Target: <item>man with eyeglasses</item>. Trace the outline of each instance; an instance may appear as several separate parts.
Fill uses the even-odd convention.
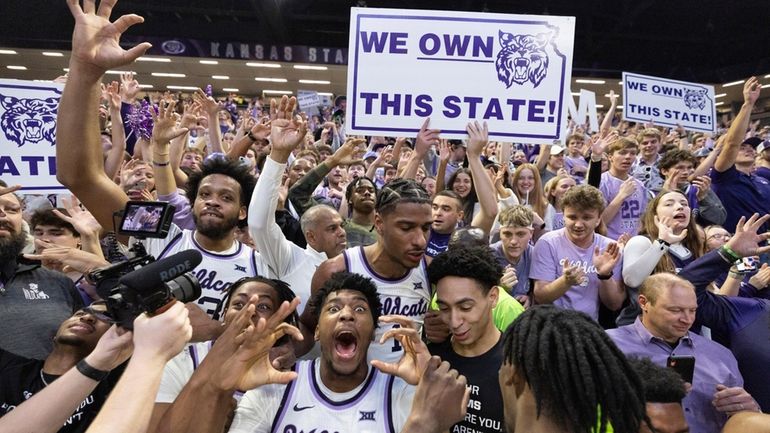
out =
[[[94,303],[90,308],[79,310],[61,324],[53,339],[54,350],[43,360],[32,359],[12,353],[0,346],[0,418],[8,413],[40,391],[66,372],[75,366],[83,374],[100,382],[82,402],[61,428],[60,433],[85,432],[98,413],[108,396],[120,377],[125,366],[123,363],[130,354],[131,340],[130,336],[118,336],[116,328],[110,329],[110,324],[99,319],[106,308],[105,303]],[[100,345],[96,345],[101,339],[105,341]]]

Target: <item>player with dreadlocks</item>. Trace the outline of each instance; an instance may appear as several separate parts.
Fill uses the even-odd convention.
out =
[[[328,260],[318,267],[311,282],[311,293],[315,293],[333,273],[341,271],[353,272],[370,278],[375,282],[382,304],[381,315],[403,315],[418,323],[422,323],[430,301],[430,290],[424,257],[428,232],[432,223],[431,197],[419,183],[409,179],[396,179],[384,185],[377,195],[374,224],[378,237],[377,242],[371,245],[346,249],[343,254]],[[403,349],[396,339],[379,344],[380,337],[394,326],[379,326],[376,331],[374,343],[369,346],[368,358],[389,362],[397,362],[403,354]],[[309,351],[317,324],[313,305],[308,305],[299,321],[305,338],[303,347],[297,347],[297,354],[301,355]],[[334,347],[351,347],[351,344],[339,344]],[[355,341],[354,348],[362,345]]]
[[[508,431],[537,432],[602,433],[608,431],[610,424],[616,433],[638,433],[642,420],[646,419],[643,384],[624,356],[598,324],[583,313],[550,306],[537,306],[527,310],[513,323],[504,336],[504,359],[499,376],[504,405],[504,416]]]

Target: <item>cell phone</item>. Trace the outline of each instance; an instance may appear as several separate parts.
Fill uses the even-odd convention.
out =
[[[166,238],[173,218],[175,207],[166,202],[133,201],[129,201],[123,213],[118,232],[119,234],[144,238],[148,237],[153,238]]]
[[[677,372],[684,381],[691,384],[693,383],[694,368],[695,362],[695,356],[681,356],[673,355],[668,357],[667,366]]]
[[[759,261],[759,256],[751,256],[749,257],[744,257],[740,263],[735,266],[739,272],[752,272],[757,270],[757,265]]]

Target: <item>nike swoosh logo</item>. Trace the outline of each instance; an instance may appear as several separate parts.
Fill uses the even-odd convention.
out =
[[[298,404],[294,404],[296,405],[292,409],[296,412],[298,412],[313,408],[315,406],[313,405],[312,405],[304,407],[299,407]]]

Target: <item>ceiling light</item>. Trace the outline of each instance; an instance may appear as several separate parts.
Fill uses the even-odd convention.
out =
[[[715,106],[718,106],[724,104],[724,102],[722,101],[715,103]]]
[[[303,84],[323,84],[327,85],[330,84],[330,81],[326,80],[315,80],[301,79],[297,81]]]
[[[289,80],[282,78],[272,78],[260,77],[256,77],[255,79],[256,81],[267,82],[285,83]]]
[[[290,95],[294,92],[291,91],[275,90],[264,90],[263,93],[266,94],[275,94],[286,95]]]
[[[218,61],[214,60],[199,60],[200,65],[201,64],[212,65],[218,65],[219,63]]]
[[[130,73],[131,71],[113,70],[107,70],[105,73],[105,74],[110,75],[119,75],[127,73]]]
[[[623,86],[621,85],[623,85],[623,81],[619,81],[618,84],[619,85]]]
[[[766,85],[762,85],[761,88],[766,88],[770,87],[770,84],[764,84]]]
[[[69,72],[70,69],[68,68],[63,68],[64,73],[65,72]]]
[[[318,92],[316,93],[320,96],[329,96],[329,97],[333,96],[333,93],[327,92]]]
[[[18,54],[17,51],[13,50],[5,49],[0,49],[0,54],[14,55]]]
[[[766,75],[765,74],[764,78],[770,78],[770,74]],[[2,53],[2,50],[0,50],[0,53]]]
[[[605,106],[601,104],[596,104],[595,107],[598,108],[602,108]]]
[[[149,84],[139,84],[139,87],[142,88],[153,88],[153,85]]]
[[[743,84],[746,81],[744,80],[740,80],[738,81],[732,82],[724,84],[723,83],[723,87],[727,87],[737,85]]]
[[[253,62],[248,62],[247,61],[246,66],[253,67],[275,68],[281,68],[280,64],[267,63]]]
[[[580,96],[580,92],[571,92],[571,95],[574,96]]]
[[[185,74],[177,73],[170,73],[155,72],[151,73],[152,76],[161,77],[170,77],[181,78],[185,78],[186,76]]]
[[[623,109],[625,108],[621,105],[616,107],[618,109]]]
[[[584,79],[583,79],[576,79],[575,81],[576,83],[587,84],[605,84],[605,80]]]
[[[324,66],[320,66],[300,65],[294,65],[293,67],[294,69],[311,70],[328,70],[328,67]]]
[[[27,67],[24,66],[8,65],[7,68],[13,70],[27,70]]]
[[[167,63],[171,62],[171,58],[153,57],[140,57],[135,60],[139,61],[152,62]]]
[[[50,57],[63,57],[64,55],[63,53],[57,52],[42,52],[42,55]]]
[[[193,86],[183,86],[171,85],[167,85],[166,88],[170,90],[189,90],[193,91],[198,89],[197,87]]]
[[[235,88],[223,88],[222,90],[226,92],[239,92],[239,89]]]
[[[717,94],[716,93],[715,98],[718,98],[726,96],[726,93],[719,93],[721,94]]]
[[[212,79],[223,80],[227,80],[231,77],[224,75],[214,75],[213,74]]]

